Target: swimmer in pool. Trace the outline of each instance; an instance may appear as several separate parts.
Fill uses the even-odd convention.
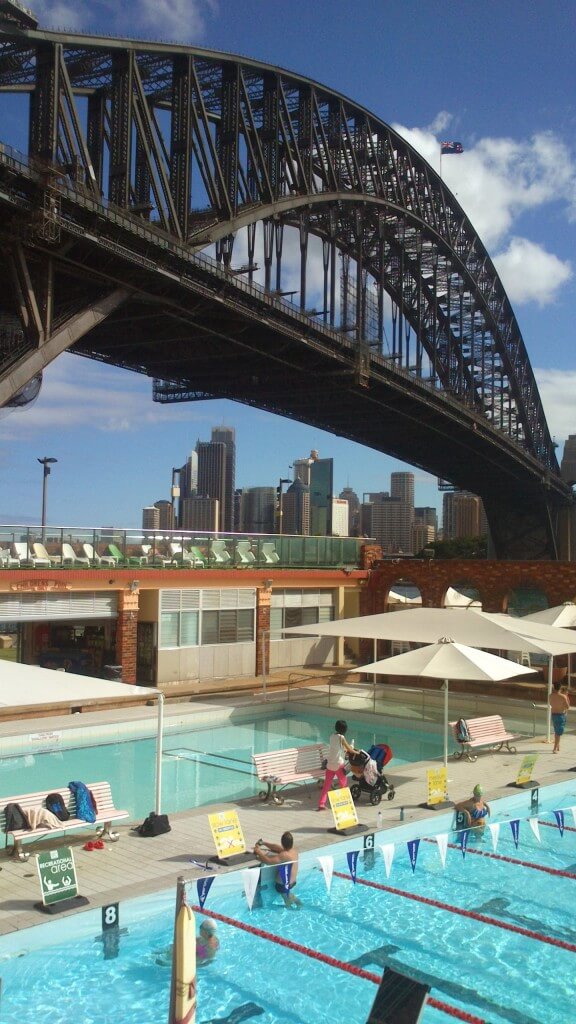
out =
[[[474,828],[483,831],[486,824],[486,820],[490,813],[490,808],[488,803],[483,800],[483,790],[481,785],[478,784],[474,786],[473,793],[471,798],[455,805],[456,811],[462,811],[465,815],[468,827]]]

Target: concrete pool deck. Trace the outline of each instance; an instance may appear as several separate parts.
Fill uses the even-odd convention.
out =
[[[26,846],[32,856],[22,863],[5,853],[0,856],[0,934],[14,932],[55,919],[34,908],[41,898],[34,855],[39,849],[65,845],[73,847],[80,892],[89,899],[89,909],[174,887],[179,874],[191,879],[206,875],[191,863],[191,858],[204,862],[215,855],[207,814],[233,807],[237,809],[248,849],[261,837],[276,841],[284,830],[292,830],[298,849],[302,852],[342,842],[346,838],[328,831],[333,825],[331,811],[317,813],[317,786],[287,788],[283,806],[261,802],[258,796],[259,787],[256,781],[254,796],[231,803],[219,803],[169,815],[172,832],[150,839],[140,838],[128,824],[115,827],[121,838],[117,843],[106,843],[105,850],[85,851],[82,845],[95,835],[89,831]],[[453,803],[468,797],[477,781],[482,784],[488,801],[518,792],[511,787],[525,753],[538,754],[534,777],[542,787],[564,781],[573,781],[576,793],[576,775],[569,770],[576,766],[576,715],[562,741],[561,753],[554,755],[542,734],[517,741],[517,754],[480,752],[477,763],[448,760],[448,791]],[[433,817],[437,813],[426,807],[426,770],[440,761],[411,763],[386,772],[396,789],[395,800],[389,801],[384,797],[379,807],[372,807],[364,794],[358,805],[358,821],[375,831],[378,811],[382,813],[381,830],[393,829],[403,819],[406,823]],[[0,724],[0,742],[3,736],[77,726],[78,722],[68,716]],[[190,714],[230,707],[262,706],[260,697],[248,696],[232,700],[221,697],[195,702]],[[92,712],[94,725],[115,722],[130,716],[128,711]],[[167,715],[182,713],[182,705],[167,705]],[[248,866],[244,864],[218,869],[218,873]],[[133,709],[135,716],[143,717],[142,709]],[[149,718],[155,718],[156,710],[151,708]]]

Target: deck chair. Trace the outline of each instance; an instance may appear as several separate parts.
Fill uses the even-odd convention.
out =
[[[208,556],[209,560],[216,564],[228,564],[231,560],[231,555],[227,549],[225,541],[221,540],[211,540]]]
[[[34,554],[43,564],[49,564],[52,566],[58,566],[62,564],[62,555],[52,555],[48,553],[43,543],[38,542],[34,542],[32,546]]]
[[[116,566],[116,560],[110,555],[99,555],[92,545],[88,543],[83,543],[82,548],[85,556],[89,559],[91,563],[97,566]]]
[[[251,542],[248,540],[237,541],[235,548],[235,560],[236,564],[246,565],[254,563],[256,561],[255,556],[251,549]]]
[[[108,546],[108,552],[116,561],[116,565],[141,565],[146,564],[146,556],[128,556],[125,558],[123,554],[116,544],[110,543]]]
[[[189,550],[183,549],[179,543],[170,542],[169,547],[172,562],[184,566],[191,568],[203,567],[206,563],[201,556],[199,557],[194,553],[194,549]]]
[[[25,542],[13,542],[11,549],[11,553],[14,558],[18,559],[20,567],[50,567],[50,560],[48,557],[44,558],[38,558],[31,547]]]
[[[144,560],[142,564],[165,567],[172,564],[172,558],[161,552],[158,548],[148,544],[141,545],[142,556]]]
[[[62,543],[61,549],[62,553],[62,566],[81,566],[90,567],[90,559],[85,555],[77,555],[70,543]]]
[[[20,560],[12,555],[9,548],[4,549],[0,549],[0,566],[4,568],[18,568],[20,564]]]
[[[273,542],[264,542],[261,546],[261,556],[260,560],[266,564],[276,564],[281,560],[276,550]]]

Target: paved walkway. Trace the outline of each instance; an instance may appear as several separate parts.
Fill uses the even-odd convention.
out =
[[[103,851],[85,851],[83,845],[90,833],[81,838],[73,833],[62,842],[73,847],[81,892],[89,899],[92,908],[174,886],[178,875],[193,878],[203,874],[190,863],[191,858],[204,862],[215,854],[207,816],[212,811],[237,806],[247,845],[251,847],[259,837],[276,840],[286,828],[293,832],[299,850],[304,851],[342,842],[342,838],[328,831],[333,824],[330,811],[316,812],[316,788],[288,789],[283,806],[263,804],[256,795],[234,804],[217,804],[170,815],[171,832],[160,837],[141,839],[126,825],[119,824],[120,842],[107,844]],[[542,736],[518,741],[516,754],[482,752],[474,765],[466,761],[448,762],[449,796],[455,801],[467,798],[476,782],[482,782],[488,800],[511,795],[510,783],[515,779],[522,755],[537,752],[538,760],[534,776],[543,785],[576,778],[569,770],[576,765],[576,735],[572,731],[563,737],[561,754],[555,755]],[[39,886],[34,855],[24,864],[3,853],[0,857],[0,934],[26,928],[52,919],[33,907],[39,900]],[[414,822],[434,816],[435,812],[421,806],[426,801],[426,771],[431,762],[418,762],[388,773],[397,790],[394,801],[383,800],[378,808],[372,807],[364,796],[358,806],[359,820],[372,828],[376,827],[378,810],[382,812],[382,829],[386,830],[398,825],[401,819]],[[56,719],[43,718],[34,723],[29,720],[19,727],[13,722],[0,726],[0,733],[45,731],[78,725],[71,717]],[[230,705],[230,699],[196,702],[190,712]],[[114,721],[128,712],[94,712],[94,720]],[[155,708],[132,710],[139,717],[155,717]],[[167,705],[166,714],[183,713],[181,705]],[[255,699],[248,696],[235,699],[234,706],[245,705]]]

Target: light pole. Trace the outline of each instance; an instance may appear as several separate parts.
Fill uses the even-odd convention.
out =
[[[51,465],[57,463],[58,459],[50,457],[45,457],[41,459],[38,457],[38,461],[43,467],[43,477],[42,500],[42,516],[41,520],[42,530],[42,540],[44,543],[45,535],[46,516],[47,506],[47,479],[51,471]]]

